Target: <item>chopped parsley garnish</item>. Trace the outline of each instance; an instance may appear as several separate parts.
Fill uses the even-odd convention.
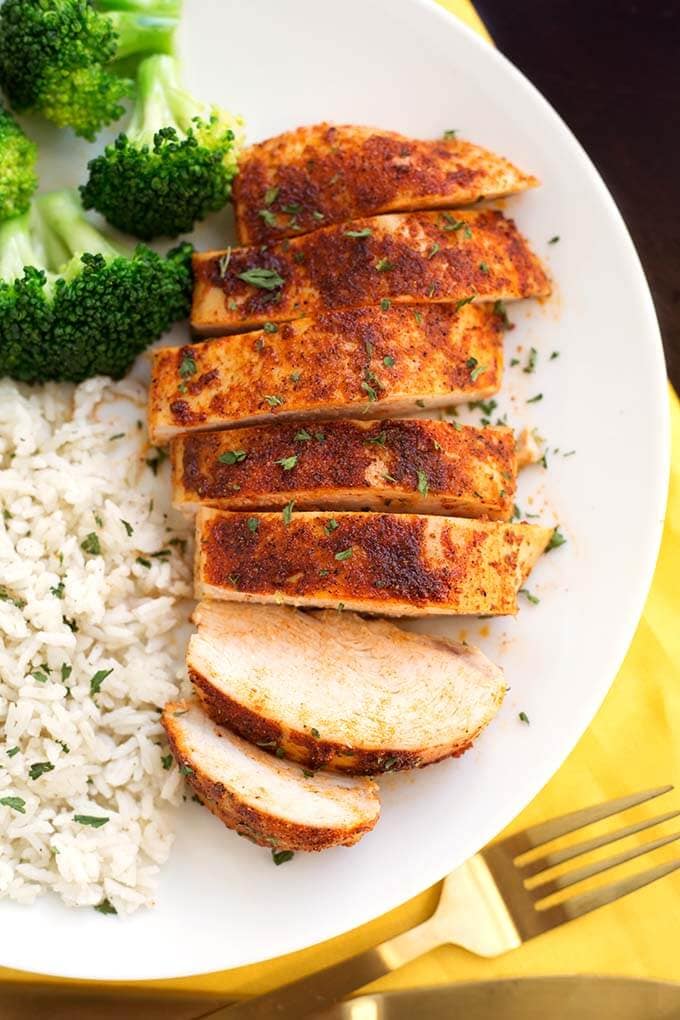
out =
[[[48,683],[48,675],[40,670],[33,670],[29,675],[39,683]]]
[[[531,604],[536,605],[540,604],[540,598],[532,594],[528,589],[523,588],[519,590],[519,594],[523,595]]]
[[[548,243],[552,245],[553,244],[557,243],[560,239],[560,235],[555,235],[549,239]]]
[[[471,410],[479,409],[486,417],[490,416],[497,407],[497,401],[492,398],[488,401],[480,400],[468,402],[468,409]]]
[[[109,668],[108,670],[98,670],[93,676],[90,681],[90,695],[94,696],[100,693],[102,684],[107,677],[113,672],[113,668]]]
[[[275,323],[271,322],[265,322],[263,325],[264,332],[270,333],[274,333],[278,332],[278,327]]]
[[[294,852],[291,850],[273,850],[271,852],[274,864],[278,866],[291,860],[294,856]]]
[[[467,358],[466,365],[470,374],[470,379],[472,382],[476,382],[480,375],[487,371],[487,367],[479,364],[478,360],[473,357]]]
[[[63,740],[56,739],[55,741],[62,749],[65,754],[70,754],[70,748]]]
[[[302,773],[305,778],[312,778],[315,776],[315,772],[305,768],[302,768]]]
[[[520,363],[518,358],[514,357],[510,360],[510,367],[514,367],[518,365]]]
[[[279,459],[275,463],[280,465],[284,471],[289,471],[295,468],[298,462],[298,454],[287,457]]]
[[[367,393],[369,401],[373,402],[377,400],[377,393],[376,389],[369,384],[365,379],[361,384],[361,388]]]
[[[553,360],[559,357],[560,353],[560,352],[556,350],[551,353],[550,358],[549,360]]]
[[[156,448],[156,456],[151,458],[147,458],[146,461],[147,466],[151,469],[155,477],[157,475],[160,465],[167,459],[169,455],[166,450],[160,448]]]
[[[121,519],[121,523],[122,523],[126,531],[128,537],[132,536],[134,530],[131,524],[125,520]]]
[[[268,405],[273,408],[273,407],[280,406],[284,403],[284,399],[277,395],[265,395],[264,398]]]
[[[392,367],[396,364],[395,359],[392,355],[388,355],[383,358],[383,364],[387,367]]]
[[[441,230],[448,231],[457,231],[465,227],[465,220],[456,220],[454,216],[449,212],[443,212],[441,217],[444,222],[439,224]]]
[[[343,561],[348,559],[352,557],[353,551],[351,547],[350,548],[337,552],[334,556],[335,560],[339,561]]]
[[[109,822],[109,817],[99,816],[93,816],[77,814],[73,816],[74,821],[80,824],[92,827],[93,828],[100,828]]]
[[[424,496],[427,496],[429,491],[429,481],[426,473],[421,470],[417,470],[417,488],[419,493]]]
[[[315,432],[314,434],[314,438],[319,442],[324,442],[326,438],[325,434],[322,432]]]
[[[479,269],[484,275],[488,275],[489,273],[489,268],[487,263],[483,261],[479,263]]]
[[[386,446],[386,432],[383,430],[373,437],[370,437],[365,440],[366,444],[372,444],[382,446]]]
[[[286,504],[282,510],[282,518],[285,525],[289,524],[292,518],[295,501],[291,500],[288,504]]]
[[[294,216],[302,210],[302,205],[299,203],[289,203],[281,206],[282,211],[290,215]]]
[[[185,777],[194,774],[194,769],[185,763],[181,763],[179,770],[180,774]]]
[[[530,721],[528,716],[525,711],[520,711],[518,715],[519,720],[528,725],[530,724]]]
[[[391,307],[391,301],[387,298],[381,298],[380,304],[381,310],[386,311]]]
[[[247,456],[247,452],[243,450],[230,450],[221,454],[218,458],[219,462],[227,465],[231,465],[243,462]]]
[[[432,247],[427,255],[428,260],[432,259],[441,249],[441,246],[436,242]]]
[[[21,814],[25,814],[25,800],[19,797],[9,796],[0,798],[0,805],[5,806]]]
[[[173,754],[169,754],[161,757],[162,768],[166,771],[170,769],[173,761]]]
[[[11,758],[15,756],[19,752],[19,748],[18,746],[14,746],[6,751],[7,756]]]
[[[383,477],[386,481],[398,484],[398,480],[394,477],[388,473],[384,473]]]
[[[60,599],[64,599],[65,588],[65,584],[63,580],[60,580],[56,586],[50,587],[50,591],[56,598]]]
[[[330,534],[339,527],[337,520],[331,517],[324,526],[324,530],[326,534]]]
[[[247,526],[250,531],[254,533],[258,530],[260,523],[259,518],[251,517],[247,521]]]
[[[149,570],[151,566],[151,561],[141,556],[137,556],[135,562]]]
[[[351,238],[364,238],[372,235],[372,228],[365,227],[357,230],[350,230],[344,231],[344,235]]]
[[[294,371],[290,376],[290,380],[295,383],[299,382],[302,373],[299,371]]]
[[[229,247],[224,255],[220,256],[218,260],[219,274],[222,279],[224,278],[230,263],[232,251],[231,247]]]
[[[546,547],[546,552],[559,547],[567,542],[567,540],[562,534],[557,525],[553,531],[550,541]]]
[[[271,187],[266,190],[264,197],[264,204],[267,206],[271,206],[276,199],[279,193],[279,187]]]
[[[414,316],[417,325],[421,325],[422,323],[423,317],[421,312],[419,311],[415,311]]]
[[[473,294],[466,297],[455,302],[454,307],[454,311],[456,312],[466,305],[474,301],[476,295]]]
[[[95,906],[94,905],[94,909],[102,914],[107,915],[117,915],[117,909],[113,906],[108,898],[105,898],[102,902]]]
[[[267,226],[272,227],[276,226],[277,221],[275,215],[267,208],[262,208],[258,210],[258,216],[261,217]]]
[[[239,575],[233,574],[229,574],[227,579],[232,586],[238,591],[239,585]]]
[[[452,140],[456,138],[459,129],[446,129],[443,134],[443,140]]]
[[[397,758],[394,756],[390,756],[382,761],[382,771],[386,772],[392,769],[397,762]]]
[[[531,346],[530,350],[527,363],[525,367],[523,368],[523,372],[530,374],[534,372],[535,370],[538,354],[537,349]]]
[[[394,265],[388,258],[384,257],[376,261],[375,267],[378,272],[385,272],[390,271],[394,269]]]
[[[423,408],[425,408],[426,404],[424,400],[422,399],[416,399],[415,403],[418,407]]]
[[[109,442],[114,441],[125,437],[125,433],[123,431],[122,433],[118,433],[113,435],[109,437]]]
[[[529,399],[528,398],[526,402],[527,404],[536,403],[542,400],[543,399],[543,395],[544,394],[540,393]]]
[[[501,300],[495,300],[493,307],[493,311],[496,316],[500,318],[502,324],[505,329],[510,329],[512,325],[507,315],[507,311],[504,302]]]
[[[298,442],[307,442],[312,440],[312,435],[305,429],[301,429],[294,435],[294,440]]]
[[[101,555],[101,546],[99,538],[95,532],[91,532],[86,537],[80,544],[80,545],[84,552],[93,555]]]
[[[46,773],[53,771],[55,766],[49,762],[35,762],[30,765],[29,770],[29,778],[32,780],[36,780]]]
[[[314,727],[312,727],[310,731],[312,736],[317,739],[320,738],[320,733],[318,729]]]
[[[254,267],[237,275],[237,278],[242,280],[247,283],[258,288],[273,291],[283,286],[284,282],[283,278],[274,270],[260,267]]]
[[[318,210],[314,210],[312,213],[312,216],[315,220],[320,221],[324,219],[325,217],[324,213]]]
[[[197,372],[197,364],[192,354],[185,354],[183,357],[178,370],[181,377],[185,379],[193,375]]]

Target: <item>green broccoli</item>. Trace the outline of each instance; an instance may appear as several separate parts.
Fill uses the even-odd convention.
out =
[[[119,0],[6,0],[0,8],[0,83],[13,107],[18,110],[36,110],[60,126],[69,126],[86,139],[92,140],[101,127],[123,115],[121,99],[133,93],[133,82],[119,75],[110,65],[112,61],[144,53],[171,52],[181,0]]]
[[[77,381],[102,373],[119,379],[129,368],[137,355],[174,323],[188,314],[191,290],[190,245],[185,243],[170,251],[165,258],[139,244],[133,253],[122,251],[85,220],[76,191],[61,191],[37,197],[29,213],[0,224],[0,374],[30,382],[52,380]]]
[[[32,195],[37,185],[35,166],[37,151],[36,146],[30,141],[14,118],[0,104],[0,221],[19,215],[28,209]]]
[[[103,154],[90,161],[88,183],[80,189],[84,206],[98,210],[116,227],[146,240],[159,236],[174,236],[191,230],[196,222],[225,205],[231,193],[231,183],[236,171],[243,121],[217,108],[200,103],[181,88],[176,61],[170,56],[156,55],[144,59],[138,69],[137,98],[127,132],[119,135]]]

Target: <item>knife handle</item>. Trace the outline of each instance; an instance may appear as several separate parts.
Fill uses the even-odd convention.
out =
[[[392,971],[445,942],[434,919],[430,918],[420,925],[362,953],[257,997],[204,1015],[211,1020],[296,1020],[320,1013],[353,991]]]

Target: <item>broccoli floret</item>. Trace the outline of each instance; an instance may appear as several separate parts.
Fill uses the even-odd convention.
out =
[[[143,60],[138,69],[136,102],[127,132],[119,135],[103,154],[90,161],[88,183],[81,188],[84,207],[96,209],[118,228],[146,240],[159,236],[175,236],[189,231],[210,212],[220,210],[229,199],[242,137],[242,120],[214,107],[198,102],[180,87],[177,63],[171,56],[155,55]]]
[[[28,209],[32,195],[37,185],[35,166],[37,150],[35,145],[30,141],[14,118],[0,104],[0,221],[22,214]]]
[[[164,258],[141,244],[131,253],[121,250],[86,221],[76,192],[68,191],[46,194],[35,200],[30,212],[0,225],[0,374],[30,382],[51,380],[78,381],[101,373],[120,378],[129,369],[136,356],[175,322],[188,314],[191,290],[190,245],[185,243],[170,251]]]
[[[134,82],[117,74],[109,65],[112,61],[142,53],[171,53],[180,0],[159,0],[157,5],[148,0],[50,0],[6,0],[0,8],[0,83],[13,107],[18,110],[36,110],[60,126],[70,126],[80,135],[91,141],[102,126],[120,117],[124,111],[120,100],[132,94]]]

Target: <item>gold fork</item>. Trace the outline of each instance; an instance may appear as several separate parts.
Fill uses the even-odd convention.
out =
[[[680,868],[680,858],[598,888],[574,896],[542,909],[541,902],[554,893],[678,839],[679,831],[549,879],[525,882],[562,863],[678,816],[680,811],[667,812],[523,862],[520,857],[552,840],[671,791],[672,786],[665,786],[594,805],[527,828],[483,849],[446,878],[435,913],[420,925],[393,938],[376,947],[261,996],[204,1015],[215,1020],[296,1020],[320,1013],[344,996],[443,944],[455,944],[481,956],[492,957],[519,947],[523,942],[618,899]]]

